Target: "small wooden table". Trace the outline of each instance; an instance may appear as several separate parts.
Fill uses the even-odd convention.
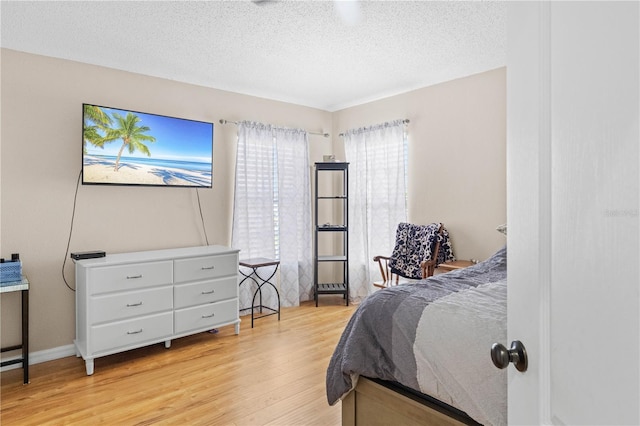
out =
[[[21,363],[23,370],[23,384],[29,384],[29,281],[24,275],[20,281],[4,283],[0,286],[0,293],[16,292],[21,291],[22,313],[22,321],[21,344],[3,348],[0,349],[0,352],[6,352],[18,350],[22,350],[22,356],[19,358],[1,362],[0,366],[4,366]]]
[[[475,264],[474,262],[466,260],[457,260],[455,261],[445,262],[438,265],[438,268],[445,272],[449,272],[453,270],[466,268]]]

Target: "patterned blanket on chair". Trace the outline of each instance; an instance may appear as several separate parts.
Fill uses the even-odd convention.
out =
[[[447,261],[455,260],[449,238],[448,231],[443,227],[441,235],[438,232],[442,223],[432,223],[428,225],[418,225],[406,223],[400,223],[397,229],[395,246],[389,264],[392,272],[401,276],[414,279],[422,279],[422,274],[420,265],[421,261],[432,260],[437,241],[441,241],[437,260],[437,264]]]

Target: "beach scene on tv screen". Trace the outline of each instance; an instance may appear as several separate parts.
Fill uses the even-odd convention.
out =
[[[83,182],[99,184],[212,187],[213,134],[213,124],[209,123],[85,104],[83,108]]]

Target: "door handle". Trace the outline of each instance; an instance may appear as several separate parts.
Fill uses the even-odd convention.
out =
[[[494,343],[491,348],[491,356],[493,363],[497,368],[502,369],[506,368],[510,363],[514,363],[517,370],[523,372],[527,371],[528,363],[527,353],[523,343],[517,340],[512,342],[510,350],[508,349],[500,343]]]

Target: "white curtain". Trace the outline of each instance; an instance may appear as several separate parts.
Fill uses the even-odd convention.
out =
[[[372,261],[375,255],[391,255],[395,242],[395,234],[398,223],[406,221],[405,142],[405,128],[402,119],[391,122],[365,128],[355,129],[345,132],[344,139],[346,159],[349,164],[349,261],[350,295],[352,300],[359,301],[373,291],[372,283],[379,275],[377,264]]]
[[[236,163],[236,179],[232,237],[232,246],[241,250],[239,259],[266,258],[279,260],[279,292],[282,306],[297,306],[300,301],[309,300],[313,293],[311,222],[311,198],[310,193],[307,133],[303,130],[278,128],[254,122],[240,122],[238,126],[238,147]],[[251,307],[255,284],[248,279],[240,288],[240,309]],[[267,288],[264,293],[263,305],[273,307],[278,306],[274,294]],[[260,275],[266,278],[273,272],[273,266],[259,269]],[[243,269],[244,274],[249,274],[251,270]]]
[[[313,289],[312,236],[310,173],[308,149],[308,137],[306,131],[290,129],[276,129],[276,136],[278,181],[278,195],[280,269],[282,286],[281,297],[284,306],[298,306],[299,302],[313,299]]]

